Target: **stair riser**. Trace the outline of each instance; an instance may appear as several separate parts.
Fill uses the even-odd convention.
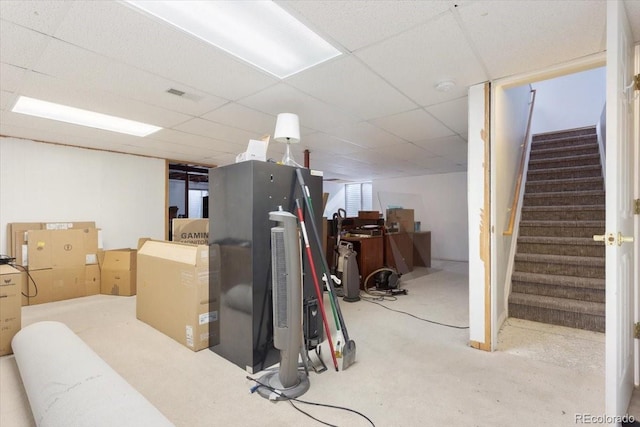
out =
[[[599,155],[599,149],[597,144],[590,144],[574,148],[568,147],[560,147],[564,150],[552,151],[548,151],[548,149],[543,148],[539,148],[536,150],[532,149],[530,153],[530,160],[555,159],[580,155]]]
[[[592,167],[592,168],[577,170],[557,168],[559,169],[535,170],[529,170],[527,176],[527,182],[544,180],[569,179],[595,177],[602,177],[601,167]]]
[[[581,237],[592,238],[593,235],[598,234],[604,234],[604,227],[561,227],[551,226],[553,227],[525,226],[521,225],[519,231],[521,236],[537,236],[560,237]]]
[[[530,307],[517,304],[509,304],[509,316],[522,319],[558,325],[599,332],[605,332],[605,316],[592,315],[588,314],[576,313],[562,311],[537,307]]]
[[[605,209],[600,210],[591,210],[575,211],[571,210],[559,211],[531,211],[523,210],[521,214],[521,219],[526,221],[531,220],[569,221],[592,220],[605,220]]]
[[[567,276],[575,276],[592,278],[605,279],[605,268],[603,267],[579,265],[573,265],[549,263],[541,263],[526,261],[515,261],[514,266],[514,271],[523,272],[542,274],[562,275]]]
[[[604,303],[605,301],[605,289],[593,289],[577,288],[564,286],[514,281],[512,284],[512,291],[514,292],[562,298],[566,298],[585,301]]]
[[[517,250],[518,253],[541,254],[557,255],[576,256],[599,257],[605,257],[605,249],[604,245],[570,245],[554,244],[532,243],[518,243]]]
[[[568,158],[554,159],[545,159],[534,161],[529,162],[529,170],[551,169],[571,167],[580,166],[600,166],[600,159],[597,157],[588,158],[572,157],[566,157]]]
[[[563,182],[563,181],[554,183],[552,182],[540,183],[534,182],[528,182],[525,187],[525,192],[528,194],[547,192],[574,191],[604,191],[604,184],[602,180],[597,181],[587,181]]]
[[[567,195],[557,196],[533,197],[529,195],[525,195],[523,203],[523,206],[575,206],[584,205],[588,206],[593,205],[605,205],[605,198],[604,194],[598,195],[573,195],[573,193],[569,193]]]

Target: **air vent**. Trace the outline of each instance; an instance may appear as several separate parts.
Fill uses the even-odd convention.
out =
[[[185,95],[185,92],[179,90],[177,89],[171,88],[167,90],[167,94],[168,93],[178,96],[183,97],[181,96]]]

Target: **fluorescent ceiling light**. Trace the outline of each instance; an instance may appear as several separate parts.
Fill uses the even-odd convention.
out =
[[[283,79],[341,54],[338,50],[272,1],[134,1],[127,3],[177,27],[182,30],[211,44],[271,74]]]
[[[49,119],[121,133],[144,137],[163,128],[144,123],[81,109],[27,97],[21,96],[11,111],[19,113]]]

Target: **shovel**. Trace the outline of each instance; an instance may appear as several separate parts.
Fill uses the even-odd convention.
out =
[[[332,280],[327,280],[329,295],[338,315],[339,323],[339,328],[344,338],[344,343],[342,351],[342,370],[346,369],[355,362],[356,354],[356,345],[354,341],[350,339],[342,313],[335,293],[335,288]],[[311,202],[310,193],[304,181],[301,170],[298,167],[296,170],[297,178],[303,193],[305,202],[310,214],[310,221],[319,253],[320,254],[325,274],[329,275],[330,271],[324,254],[321,240],[315,222],[315,218],[313,207]]]

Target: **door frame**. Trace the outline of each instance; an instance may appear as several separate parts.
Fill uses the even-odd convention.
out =
[[[481,257],[479,252],[472,244],[473,239],[478,240],[472,233],[478,233],[478,229],[474,227],[474,215],[471,211],[474,205],[469,200],[470,264],[470,345],[481,350],[494,351],[497,347],[499,330],[506,317],[507,306],[502,312],[498,312],[498,301],[505,287],[505,277],[497,277],[497,262],[508,262],[504,255],[497,253],[497,239],[512,239],[512,236],[503,236],[501,228],[497,225],[495,200],[500,199],[512,201],[512,194],[498,196],[496,186],[491,183],[496,183],[496,168],[488,167],[495,155],[491,151],[486,167],[490,169],[489,179],[485,180],[483,193],[488,191],[486,200],[489,204],[489,218],[484,219],[490,226],[484,234],[481,230],[479,246],[489,248],[488,264],[484,264],[484,268],[478,268],[490,277],[481,283],[480,279],[472,280],[472,260]],[[501,119],[497,114],[493,101],[499,91],[561,76],[573,74],[595,68],[606,66],[606,54],[602,52],[541,70],[492,81],[490,92],[486,99],[491,99],[489,117],[489,132],[487,144],[496,139],[496,121]],[[469,116],[469,149],[471,154],[473,141],[479,140],[476,128],[472,129],[471,123],[480,121],[479,113],[480,109],[478,105],[471,105],[470,95]],[[473,182],[483,182],[478,172],[473,178],[471,168],[468,172],[469,186]],[[472,294],[478,296],[486,293],[486,298],[471,298]],[[483,223],[481,219],[475,222]],[[481,319],[479,313],[484,313]]]

